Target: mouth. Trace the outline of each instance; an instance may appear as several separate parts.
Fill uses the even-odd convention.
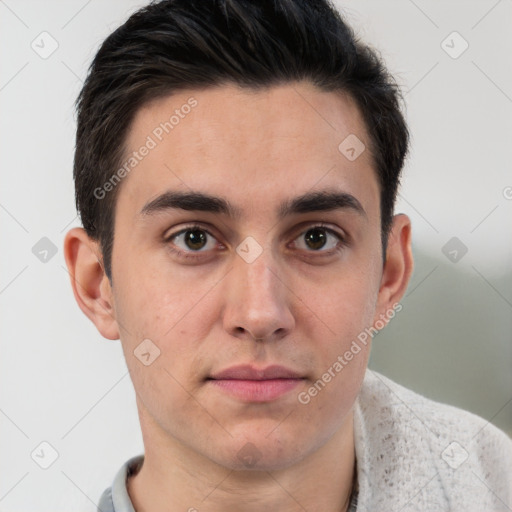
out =
[[[214,374],[205,380],[219,390],[233,397],[245,402],[266,402],[275,400],[288,393],[305,380],[299,373],[282,366],[274,365],[261,369],[248,365],[242,365],[229,368]]]

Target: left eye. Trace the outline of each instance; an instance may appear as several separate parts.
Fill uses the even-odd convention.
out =
[[[303,243],[295,244],[299,249],[304,249],[306,250],[311,249],[315,252],[327,252],[331,249],[335,249],[339,242],[343,241],[342,236],[330,229],[320,226],[314,226],[306,231],[302,232],[296,240],[299,240]],[[321,251],[318,249],[325,249]]]

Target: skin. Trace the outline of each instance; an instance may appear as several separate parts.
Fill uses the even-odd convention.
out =
[[[65,254],[77,303],[106,339],[120,339],[134,387],[145,448],[145,462],[139,473],[127,482],[135,510],[259,511],[264,510],[338,512],[347,508],[354,471],[353,408],[367,366],[370,342],[307,404],[300,404],[297,394],[310,388],[348,348],[357,335],[386,315],[403,296],[413,268],[410,219],[402,214],[394,216],[385,265],[381,255],[379,188],[369,147],[369,138],[360,113],[350,98],[339,93],[323,92],[305,81],[254,92],[227,85],[205,90],[188,90],[151,102],[137,112],[126,141],[127,154],[139,148],[156,127],[193,95],[199,104],[122,180],[116,205],[115,236],[112,257],[112,286],[103,271],[100,247],[80,228],[74,228],[66,235]],[[297,371],[305,378],[296,388],[277,399],[261,403],[243,402],[204,380],[211,374],[238,364],[251,364],[260,368],[276,363]],[[139,214],[146,203],[168,190],[188,192],[192,189],[224,198],[241,210],[238,219],[216,213],[167,209],[150,215]],[[365,215],[348,208],[295,214],[279,220],[276,209],[282,202],[308,192],[333,188],[355,196],[364,209]],[[165,236],[189,227],[191,223],[198,223],[211,234],[198,259],[186,259],[170,251],[170,246],[192,254],[195,248],[182,237],[164,241]],[[332,252],[339,240],[330,234],[323,248],[308,243],[306,233],[321,222],[347,240],[339,252]],[[355,134],[367,147],[355,161],[349,161],[337,148],[349,134]],[[151,339],[161,354],[147,367],[132,353],[144,339]],[[262,253],[250,264],[237,254],[236,247],[249,235],[262,247]],[[249,467],[237,454],[248,442],[256,461]]]

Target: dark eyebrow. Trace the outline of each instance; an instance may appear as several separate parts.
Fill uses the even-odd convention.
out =
[[[324,190],[322,191],[310,192],[287,201],[280,206],[278,210],[278,218],[282,219],[287,216],[293,214],[305,213],[319,211],[330,211],[340,209],[345,209],[350,210],[362,216],[367,217],[366,212],[359,201],[352,195],[348,193],[331,190]]]
[[[142,215],[149,215],[170,209],[179,209],[191,211],[201,211],[227,215],[233,218],[239,218],[241,215],[241,211],[222,198],[199,192],[189,192],[167,191],[144,205],[140,213]]]
[[[242,210],[232,205],[223,198],[195,191],[189,192],[167,191],[144,205],[140,213],[144,216],[158,213],[170,209],[179,209],[191,211],[200,211],[226,215],[235,219],[241,218]],[[338,209],[345,209],[350,210],[362,216],[368,217],[360,202],[350,193],[329,190],[310,192],[286,201],[279,206],[277,213],[280,220],[289,215],[319,211],[330,211]]]

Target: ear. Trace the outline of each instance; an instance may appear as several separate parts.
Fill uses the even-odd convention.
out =
[[[385,324],[395,315],[390,315],[391,311],[395,311],[396,306],[400,301],[406,291],[414,266],[411,244],[411,222],[408,216],[404,214],[399,214],[394,216],[389,236],[385,262],[378,295],[374,324],[380,325]]]
[[[99,243],[89,237],[83,228],[73,228],[66,235],[64,243],[64,254],[71,280],[71,284],[76,301],[83,312],[95,325],[104,338],[114,340],[119,339],[119,330],[115,315],[112,288],[107,276],[104,271]]]

